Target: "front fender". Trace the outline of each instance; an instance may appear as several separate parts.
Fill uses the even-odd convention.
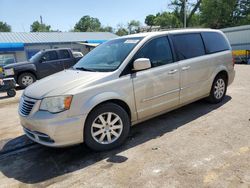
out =
[[[36,75],[35,72],[36,74],[36,66],[33,64],[28,64],[24,66],[19,66],[14,68],[15,74],[15,76],[17,76],[22,73],[25,72],[30,72]]]
[[[114,99],[123,101],[128,104],[126,101],[123,100],[127,97],[123,94],[118,93],[120,94],[117,93],[117,92],[110,91],[112,92],[104,92],[96,95],[92,97],[83,104],[81,108],[81,112],[87,113],[88,114],[93,108],[99,104],[100,104],[106,101]]]
[[[131,121],[133,121],[137,120],[137,115],[134,96],[133,85],[130,77],[125,77],[123,78],[115,79],[110,82],[106,82],[102,84],[96,85],[89,87],[86,88],[79,93],[75,94],[74,95],[72,102],[72,107],[70,110],[70,115],[73,116],[88,114],[89,114],[92,109],[98,105],[104,102],[112,100],[119,100],[126,104],[127,107],[129,108],[131,117]]]

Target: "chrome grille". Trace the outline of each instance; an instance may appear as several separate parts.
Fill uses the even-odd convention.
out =
[[[28,116],[33,108],[33,107],[35,104],[36,100],[26,97],[22,97],[21,100],[19,110],[21,114],[21,115],[26,116]]]

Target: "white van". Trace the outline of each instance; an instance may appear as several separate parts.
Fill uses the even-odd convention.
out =
[[[27,136],[34,141],[47,146],[58,147],[72,145],[85,142],[87,146],[95,150],[107,150],[118,146],[124,142],[130,130],[130,126],[203,98],[207,98],[211,103],[220,103],[226,94],[227,86],[231,84],[235,75],[234,66],[230,44],[222,32],[209,29],[190,29],[188,30],[177,30],[162,32],[144,33],[121,37],[102,44],[82,58],[74,67],[43,79],[26,88],[20,102],[19,112],[22,127]]]

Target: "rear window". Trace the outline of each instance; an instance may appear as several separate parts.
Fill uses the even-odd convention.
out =
[[[200,56],[205,55],[205,50],[203,42],[200,34],[199,33],[195,33],[193,34],[185,34],[173,35],[173,40],[176,52],[180,61],[181,60],[197,57]]]
[[[65,59],[70,58],[70,54],[69,54],[68,50],[59,50],[59,53],[60,59]]]
[[[228,50],[230,49],[230,47],[228,43],[222,35],[218,33],[214,32],[205,32],[201,34],[204,41],[206,48],[207,53],[209,53],[209,54],[218,52]]]

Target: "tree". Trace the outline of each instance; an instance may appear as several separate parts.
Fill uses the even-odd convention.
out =
[[[233,21],[234,25],[242,25],[249,24],[250,22],[250,0],[237,0],[236,3],[237,1],[236,5],[237,4],[233,14]]]
[[[148,15],[145,19],[145,24],[147,24],[147,25],[152,27],[153,26],[155,25],[155,21],[154,23],[156,16],[151,14],[152,15]]]
[[[124,28],[118,28],[118,29],[115,34],[119,36],[121,36],[128,35],[128,31]]]
[[[140,21],[132,20],[130,22],[129,21],[127,25],[128,27],[129,34],[139,33],[140,31],[140,25],[141,25]]]
[[[87,32],[100,31],[101,27],[101,24],[98,18],[94,18],[87,15],[85,16],[83,16],[75,25],[74,30],[80,32]]]
[[[33,32],[49,32],[52,30],[50,28],[52,27],[49,25],[44,24],[39,22],[40,21],[35,21],[35,23],[34,21],[30,27],[30,31]]]
[[[174,8],[174,11],[173,11],[175,15],[179,20],[182,24],[183,26],[184,24],[184,19],[185,1],[186,1],[186,6],[187,18],[186,23],[188,27],[191,22],[192,18],[194,15],[198,10],[199,9],[202,2],[202,0],[174,0],[171,3],[171,4]]]
[[[175,15],[174,13],[170,12],[161,12],[163,13],[158,13],[155,15],[148,15],[145,20],[145,22],[148,26],[152,27],[153,26],[160,26],[162,28],[177,28],[181,27],[181,23]]]
[[[188,25],[189,24],[188,26],[191,27],[202,27],[201,20],[201,18],[200,13],[196,13],[191,17],[193,18],[189,21]]]
[[[177,17],[173,14],[175,13],[166,12],[162,12],[164,13],[158,13],[155,18],[154,20],[155,24],[155,25],[160,26],[163,28],[177,28],[181,27],[181,24]]]
[[[203,0],[200,10],[201,12],[201,22],[205,24],[204,25],[205,27],[216,28],[216,29],[234,26],[245,24],[249,24],[250,22],[250,0]]]
[[[7,22],[1,22],[0,20],[0,32],[11,32],[11,26],[6,23]]]
[[[115,34],[119,36],[121,36],[128,35],[128,31],[125,25],[124,27],[124,24],[120,23],[116,26],[116,30]]]
[[[107,26],[105,27],[101,27],[100,30],[102,32],[109,32],[113,33],[113,29],[114,30],[111,26]]]

